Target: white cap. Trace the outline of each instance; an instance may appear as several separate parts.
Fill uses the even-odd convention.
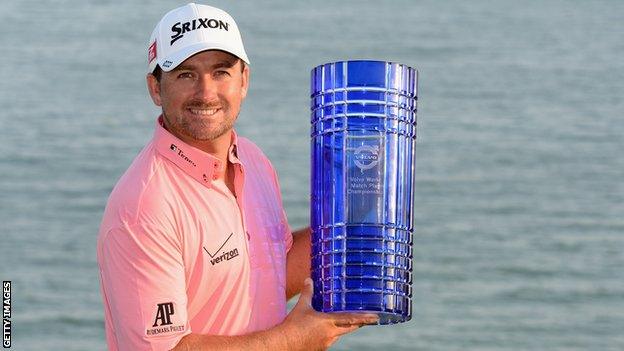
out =
[[[249,64],[249,60],[246,54],[238,27],[233,18],[223,10],[205,5],[190,3],[173,10],[164,15],[153,31],[148,46],[148,72],[152,73],[158,64],[163,71],[170,71],[191,56],[199,52],[212,49],[222,50],[233,54]]]

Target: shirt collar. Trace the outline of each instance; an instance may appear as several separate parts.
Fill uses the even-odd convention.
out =
[[[218,178],[219,172],[223,172],[225,166],[222,161],[210,154],[189,145],[173,135],[164,128],[162,116],[157,119],[153,140],[157,151],[163,156],[175,164],[189,175],[205,186],[210,187],[212,182]],[[237,135],[232,132],[232,140],[228,154],[228,158],[231,163],[234,158],[238,162],[240,162],[236,156]]]
[[[237,134],[233,129],[232,132],[231,143],[228,152],[228,161],[234,164],[240,164],[241,162],[238,156],[238,138]]]

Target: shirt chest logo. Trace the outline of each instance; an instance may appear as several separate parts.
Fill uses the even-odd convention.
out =
[[[223,262],[228,261],[240,255],[237,247],[233,249],[224,251],[223,249],[228,242],[235,233],[231,233],[223,243],[214,253],[214,254],[209,251],[204,245],[203,247],[204,251],[208,254],[210,258],[210,262],[213,266],[219,263]]]

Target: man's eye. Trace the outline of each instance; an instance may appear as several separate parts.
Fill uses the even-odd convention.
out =
[[[192,74],[189,72],[183,72],[178,75],[178,78],[192,78]]]
[[[221,77],[228,76],[231,74],[228,71],[224,70],[217,70],[219,71],[215,71],[214,74],[217,77]]]

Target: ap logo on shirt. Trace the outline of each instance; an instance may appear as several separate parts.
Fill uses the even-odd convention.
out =
[[[179,332],[184,330],[184,325],[173,325],[172,316],[174,316],[176,312],[173,302],[166,302],[164,303],[159,303],[156,305],[154,318],[150,328],[146,330],[146,335],[155,335],[172,332]]]
[[[172,324],[171,319],[171,315],[174,314],[174,307],[172,301],[167,303],[161,303],[157,305],[158,307],[156,317],[154,323],[152,327],[154,327]]]

